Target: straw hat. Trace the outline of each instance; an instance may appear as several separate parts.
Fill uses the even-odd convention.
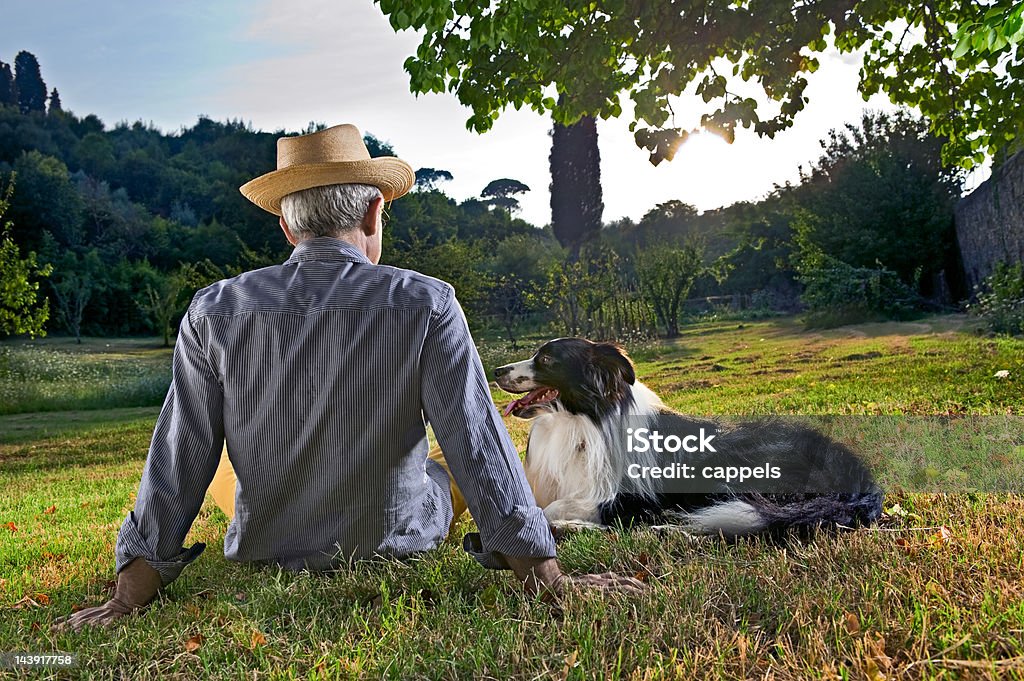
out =
[[[275,215],[281,216],[280,199],[287,194],[318,186],[348,183],[358,183],[378,186],[387,202],[406,194],[415,183],[415,173],[406,162],[394,157],[371,157],[356,126],[344,124],[306,135],[278,138],[277,143],[277,169],[251,180],[240,187],[240,192],[256,205]]]

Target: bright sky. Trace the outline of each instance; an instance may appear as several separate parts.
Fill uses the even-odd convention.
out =
[[[192,124],[201,113],[218,120],[242,119],[263,130],[301,130],[311,121],[354,124],[388,142],[415,168],[426,166],[449,170],[456,178],[442,188],[459,200],[476,195],[492,178],[509,177],[525,182],[533,191],[521,198],[524,218],[540,226],[550,221],[549,182],[550,120],[530,111],[506,111],[491,131],[481,136],[464,129],[469,113],[450,95],[411,96],[402,63],[420,43],[416,33],[395,34],[372,0],[180,0],[157,3],[118,0],[87,4],[78,0],[5,0],[0,32],[0,59],[11,64],[20,49],[37,55],[48,87],[58,87],[64,107],[80,115],[95,113],[110,126],[121,120],[144,120],[170,132]],[[826,55],[805,92],[810,101],[792,129],[768,141],[742,129],[731,146],[713,137],[690,138],[673,161],[653,168],[628,131],[629,109],[621,119],[598,122],[606,222],[626,215],[636,220],[657,203],[678,198],[704,210],[759,197],[798,175],[798,166],[815,160],[828,130],[858,119],[863,107],[892,108],[887,99],[876,95],[866,104],[856,90],[858,64],[837,54]],[[682,124],[696,123],[704,103],[697,99],[677,102]],[[972,177],[970,189],[985,177]]]

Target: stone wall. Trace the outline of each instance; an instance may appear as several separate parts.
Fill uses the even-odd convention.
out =
[[[986,277],[1000,260],[1012,263],[1024,261],[1024,152],[1020,152],[1010,158],[973,192],[958,203],[955,210],[956,230],[965,272],[967,286],[971,290]]]

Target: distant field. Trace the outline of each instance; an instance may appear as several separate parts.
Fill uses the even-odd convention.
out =
[[[653,586],[649,594],[634,598],[571,594],[559,609],[523,598],[505,575],[481,570],[453,541],[417,561],[366,564],[331,576],[299,575],[229,563],[221,557],[226,518],[207,500],[187,542],[206,541],[209,549],[148,611],[109,631],[50,635],[49,622],[77,606],[101,603],[113,569],[113,544],[122,519],[132,505],[152,429],[167,383],[170,354],[155,341],[88,341],[82,348],[59,339],[32,344],[0,342],[0,427],[0,651],[73,652],[79,656],[78,675],[94,678],[433,678],[840,679],[1024,678],[1024,501],[1021,496],[988,493],[930,494],[910,490],[969,486],[984,471],[1020,476],[1021,431],[1008,430],[1006,440],[961,427],[957,447],[948,447],[926,428],[899,437],[924,447],[879,462],[895,480],[880,527],[782,546],[754,540],[734,544],[646,532],[577,534],[560,545],[560,559],[569,571],[615,570],[639,576]],[[681,339],[630,347],[640,377],[675,408],[700,415],[851,415],[868,424],[869,438],[883,436],[884,417],[907,415],[918,426],[939,414],[958,424],[1009,423],[1024,416],[1024,341],[975,336],[960,317],[940,317],[909,324],[875,324],[807,334],[795,319],[709,323],[685,328]],[[530,355],[537,337],[516,353],[495,342],[480,346],[487,367]],[[987,443],[992,460],[957,460],[957,452],[968,444]],[[509,429],[520,448],[525,445],[526,424],[509,418]],[[495,400],[502,405],[511,397],[495,389]],[[924,462],[922,451],[942,460]]]
[[[69,338],[46,338],[27,341],[6,341],[0,344],[0,414],[160,405],[169,385],[171,349],[162,347],[161,341],[152,339],[102,339],[86,338],[81,345]]]

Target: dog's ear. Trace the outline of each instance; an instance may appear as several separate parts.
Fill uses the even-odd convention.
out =
[[[592,346],[594,364],[610,374],[615,375],[622,380],[631,385],[635,383],[636,379],[635,370],[632,362],[622,347],[615,343],[601,342]]]

